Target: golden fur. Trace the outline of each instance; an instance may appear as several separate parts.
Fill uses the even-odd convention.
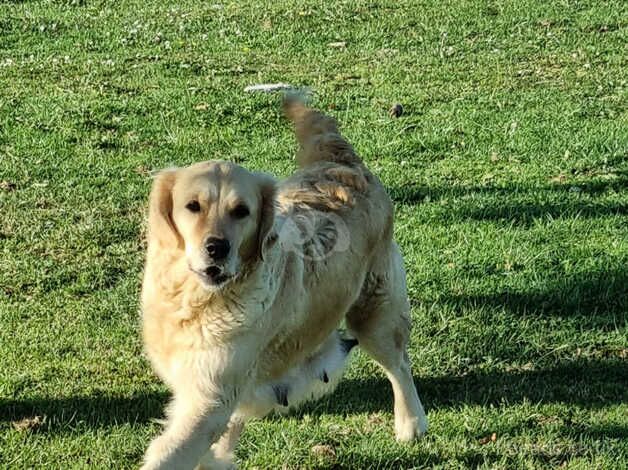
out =
[[[393,387],[396,436],[407,442],[427,431],[427,420],[413,383],[406,351],[410,327],[405,278],[400,252],[392,239],[393,205],[378,179],[372,175],[339,132],[334,120],[301,104],[298,100],[286,100],[285,113],[293,121],[300,148],[296,159],[300,169],[281,183],[228,162],[203,162],[187,168],[165,170],[156,176],[149,200],[148,247],[142,292],[143,334],[146,351],[156,372],[174,392],[165,429],[149,446],[143,468],[230,468],[233,464],[233,450],[246,420],[294,405],[332,390],[342,375],[344,361],[354,341],[342,337],[337,328],[344,318],[349,332],[359,342],[359,346],[383,367]],[[218,261],[212,239],[229,245],[229,253]]]

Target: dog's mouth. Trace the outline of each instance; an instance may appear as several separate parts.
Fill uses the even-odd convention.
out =
[[[208,287],[215,288],[219,288],[223,287],[226,283],[234,277],[232,274],[225,273],[224,268],[216,265],[211,265],[201,270],[194,269],[190,266],[191,270],[200,277],[201,281]]]

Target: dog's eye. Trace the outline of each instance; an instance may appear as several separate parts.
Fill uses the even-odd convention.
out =
[[[188,202],[185,207],[190,211],[195,213],[200,211],[200,205],[198,201],[197,200],[193,200],[189,202]]]
[[[241,204],[232,209],[231,214],[234,218],[241,219],[249,215],[251,213],[246,205]]]

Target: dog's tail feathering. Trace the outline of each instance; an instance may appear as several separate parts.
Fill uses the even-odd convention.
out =
[[[294,123],[296,136],[300,146],[296,159],[298,165],[302,168],[320,161],[327,161],[350,166],[361,164],[361,160],[352,147],[341,135],[335,119],[307,106],[305,102],[305,96],[301,93],[286,93],[283,100],[283,109],[287,118]]]

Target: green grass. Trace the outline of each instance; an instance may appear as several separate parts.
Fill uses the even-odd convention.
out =
[[[294,138],[278,110],[276,96],[243,93],[246,84],[282,81],[313,88],[315,104],[339,118],[347,136],[389,189],[396,203],[396,235],[406,258],[414,324],[411,352],[417,383],[431,421],[430,435],[412,446],[397,445],[392,437],[391,390],[376,366],[358,352],[340,389],[333,395],[286,418],[273,417],[249,424],[237,455],[244,468],[559,468],[626,468],[628,459],[628,95],[628,9],[623,1],[456,1],[228,2],[129,0],[110,2],[94,0],[5,0],[0,6],[0,466],[4,468],[124,468],[137,466],[150,438],[156,434],[167,392],[149,369],[138,334],[138,294],[143,257],[143,223],[150,170],[220,157],[281,176],[293,171]],[[386,110],[396,101],[404,105],[404,116],[391,120]],[[318,456],[310,450],[317,444],[332,446],[333,454]],[[343,40],[347,47],[328,46]]]

